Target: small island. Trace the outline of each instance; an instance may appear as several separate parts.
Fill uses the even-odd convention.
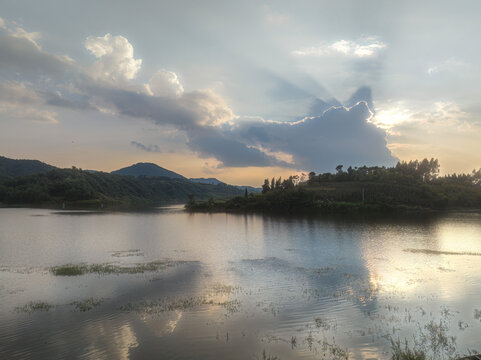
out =
[[[440,165],[437,159],[404,162],[403,160],[393,167],[376,166],[348,167],[345,171],[343,165],[337,165],[335,173],[326,173],[318,174],[314,172],[301,176],[291,176],[287,179],[265,179],[261,194],[252,194],[245,191],[244,196],[239,196],[226,200],[216,200],[212,198],[200,202],[192,198],[186,205],[187,210],[193,212],[256,212],[298,214],[309,213],[391,212],[405,212],[410,211],[425,212],[455,210],[481,210],[481,169],[473,171],[469,174],[454,174],[439,176]]]

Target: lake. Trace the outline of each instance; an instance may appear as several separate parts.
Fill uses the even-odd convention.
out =
[[[390,359],[392,340],[418,341],[438,358],[456,352],[463,354],[481,347],[481,215],[476,213],[456,213],[433,216],[415,215],[395,218],[349,217],[290,217],[253,215],[185,213],[179,205],[142,213],[59,212],[45,209],[0,209],[0,359],[97,359],[101,358],[132,359],[347,359]]]

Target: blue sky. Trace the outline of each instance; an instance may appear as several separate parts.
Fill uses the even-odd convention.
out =
[[[353,165],[392,165],[399,159],[405,160],[427,157],[439,158],[443,172],[468,172],[481,166],[481,86],[481,50],[479,46],[481,2],[475,1],[402,1],[302,1],[298,2],[222,1],[101,1],[6,1],[0,8],[0,154],[16,158],[35,158],[63,167],[75,166],[108,171],[140,161],[150,161],[191,177],[213,176],[232,183],[260,185],[263,178],[305,171],[332,171],[336,164]]]

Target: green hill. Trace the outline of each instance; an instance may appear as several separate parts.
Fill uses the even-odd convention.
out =
[[[112,171],[111,174],[121,175],[136,176],[134,177],[142,176],[159,177],[163,177],[181,179],[186,179],[185,177],[179,174],[164,168],[152,163],[139,163],[114,171]]]
[[[317,175],[312,171],[307,180],[302,181],[296,176],[284,180],[280,179],[265,180],[262,193],[236,197],[225,201],[192,201],[186,207],[192,211],[234,211],[244,212],[249,211],[294,213],[313,212],[411,211],[470,210],[481,210],[481,169],[470,174],[455,174],[438,177],[439,165],[435,159],[421,161],[402,162],[393,168],[373,167],[348,168],[345,172],[340,164],[335,174],[327,173]]]
[[[242,191],[232,186],[222,184],[216,185],[194,183],[184,179],[161,177],[142,177],[124,176],[99,172],[88,172],[73,168],[71,169],[57,169],[44,173],[18,177],[0,182],[0,203],[8,205],[30,205],[54,207],[59,207],[65,202],[67,208],[97,208],[101,206],[108,208],[124,208],[157,206],[162,204],[183,203],[193,199],[224,198],[240,195]]]
[[[42,173],[47,172],[56,168],[52,166],[37,160],[12,159],[0,156],[0,180],[3,180],[20,176]]]

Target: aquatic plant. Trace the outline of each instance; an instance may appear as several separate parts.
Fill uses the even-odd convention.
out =
[[[112,251],[111,254],[112,257],[117,257],[119,258],[124,257],[141,256],[145,255],[139,250],[141,249],[133,249],[129,250],[126,250]]]
[[[295,348],[297,344],[297,340],[295,336],[291,336],[290,345],[291,343],[291,347],[293,350],[294,346]]]
[[[180,261],[164,260],[162,261],[154,261],[146,263],[139,263],[127,265],[109,264],[111,263],[101,264],[68,264],[52,267],[50,269],[51,273],[56,276],[77,276],[92,273],[103,275],[108,274],[135,274],[147,272],[153,272],[186,263],[186,261]]]
[[[27,312],[27,313],[36,311],[40,311],[47,312],[52,308],[55,306],[51,304],[46,302],[40,301],[31,301],[26,304],[22,306],[19,306],[15,307],[15,312]]]
[[[104,300],[100,298],[95,298],[91,297],[82,301],[75,301],[69,304],[75,306],[76,310],[80,311],[81,312],[85,312],[90,310],[97,306],[101,305]]]
[[[265,348],[262,353],[262,358],[260,359],[265,360],[280,360],[280,358],[276,356],[271,355],[266,353],[266,352]],[[257,359],[259,359],[258,357]]]
[[[327,320],[319,317],[315,318],[315,323],[317,328],[323,328],[325,330],[329,330],[331,326],[328,321],[328,320]]]
[[[395,341],[391,339],[392,356],[391,360],[426,360],[426,354],[421,350],[413,349],[409,347],[407,338],[403,344],[399,339]]]
[[[318,342],[321,344],[320,355],[322,356],[321,359],[325,360],[329,359],[330,360],[348,360],[349,358],[349,353],[348,349],[344,349],[339,346],[335,342],[331,343],[325,338],[323,340]]]
[[[226,309],[229,314],[231,314],[239,311],[240,305],[240,301],[235,299],[233,300],[218,302],[203,296],[191,296],[193,297],[177,298],[166,298],[148,301],[142,301],[135,303],[130,303],[120,306],[120,311],[132,311],[144,314],[154,315],[155,314],[171,311],[182,310],[188,310],[203,305],[209,305],[220,306]]]

